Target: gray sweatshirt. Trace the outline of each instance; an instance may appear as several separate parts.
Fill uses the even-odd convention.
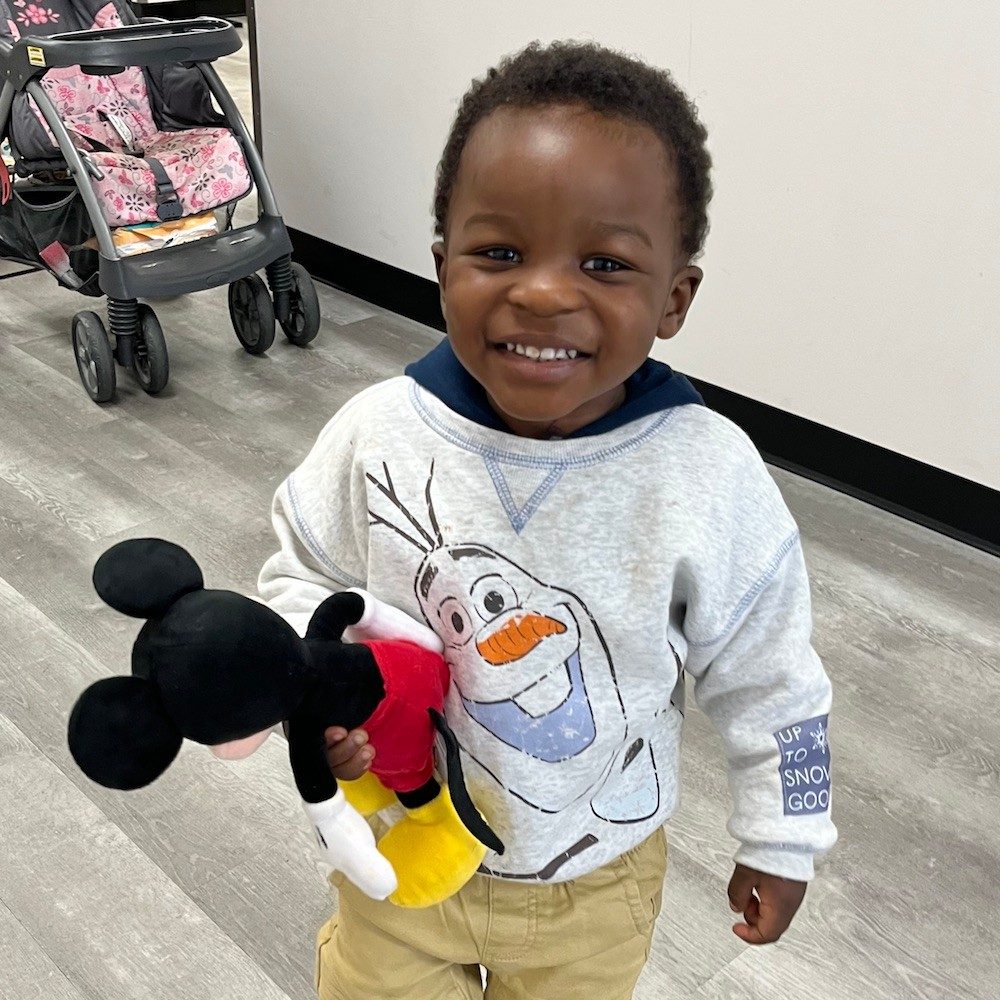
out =
[[[445,713],[462,746],[467,784],[474,801],[508,848],[503,856],[487,854],[482,870],[500,878],[561,881],[579,877],[629,850],[663,824],[677,808],[686,673],[693,677],[695,698],[723,737],[734,803],[728,830],[740,844],[735,861],[765,872],[806,881],[814,875],[813,859],[833,846],[837,833],[830,817],[829,681],[811,644],[810,594],[797,527],[755,448],[735,425],[702,405],[673,406],[598,435],[546,441],[518,437],[462,417],[405,375],[356,395],[327,425],[304,461],[277,490],[271,515],[281,548],[264,564],[259,581],[260,596],[302,634],[314,608],[332,592],[357,586],[429,625],[441,637],[452,676]]]

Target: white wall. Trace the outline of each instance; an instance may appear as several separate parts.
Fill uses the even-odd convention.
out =
[[[778,0],[770,3],[574,0],[508,0],[504,3],[301,0],[256,0],[265,158],[290,225],[430,279],[431,203],[435,168],[458,100],[474,76],[533,38],[593,38],[669,68],[702,109],[716,166],[705,283],[684,332],[657,355],[692,375],[1000,489],[1000,348],[996,345],[1000,307],[1000,6],[972,0],[872,4],[869,0],[822,4]]]

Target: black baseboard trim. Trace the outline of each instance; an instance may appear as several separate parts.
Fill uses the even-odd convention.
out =
[[[769,463],[828,486],[992,554],[1000,556],[1000,492],[842,432],[700,380],[692,379],[709,406],[741,426]],[[296,258],[320,281],[444,333],[438,288],[434,282],[292,228],[291,233]]]
[[[151,3],[140,0],[129,0],[130,5],[139,17],[159,17],[169,20],[180,20],[204,16],[226,18],[243,18],[247,15],[246,0],[165,0]]]

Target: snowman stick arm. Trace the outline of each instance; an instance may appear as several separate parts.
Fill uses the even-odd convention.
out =
[[[484,820],[470,797],[465,782],[461,761],[459,744],[453,732],[442,714],[431,707],[429,712],[435,727],[442,737],[445,744],[449,792],[456,812],[468,831],[490,850],[502,855],[505,849],[503,843]]]

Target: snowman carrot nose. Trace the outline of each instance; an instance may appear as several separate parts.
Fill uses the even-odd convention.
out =
[[[529,653],[545,638],[552,635],[565,633],[567,630],[564,624],[549,617],[535,614],[527,614],[510,620],[500,629],[477,643],[477,649],[486,661],[493,665],[503,665],[516,661]]]

